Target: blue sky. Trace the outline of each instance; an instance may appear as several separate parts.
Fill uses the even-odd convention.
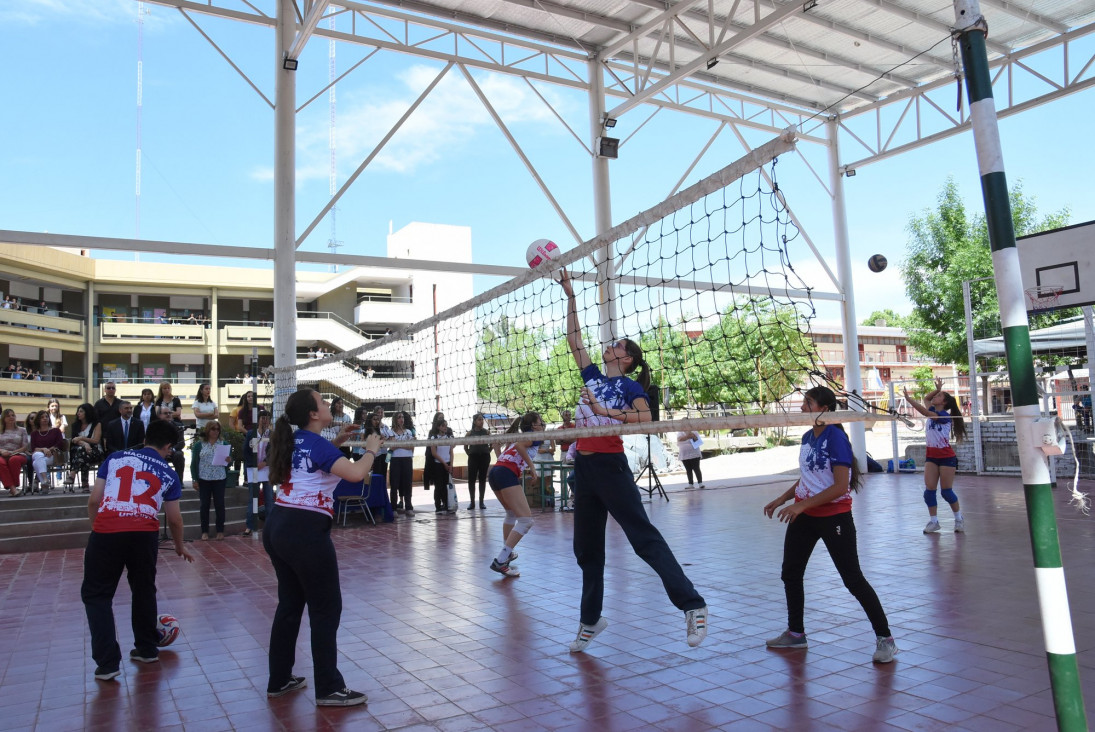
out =
[[[0,30],[10,64],[5,79],[0,228],[119,237],[135,236],[134,166],[136,141],[137,4],[131,0],[73,3],[60,0],[31,0],[0,7]],[[273,112],[176,10],[148,5],[144,35],[143,173],[140,234],[145,239],[269,247],[273,229]],[[527,243],[542,236],[573,247],[573,239],[455,68],[339,204],[338,233],[345,253],[383,255],[390,221],[396,229],[414,220],[471,226],[475,262],[520,266]],[[862,316],[880,306],[908,312],[898,266],[906,249],[908,216],[932,206],[947,176],[954,176],[971,209],[982,205],[972,138],[966,134],[861,169],[846,185],[857,307]],[[1095,150],[1082,139],[1095,107],[1095,91],[1086,91],[1001,122],[1008,181],[1020,180],[1043,212],[1070,207],[1074,223],[1095,219],[1088,173],[1095,168]],[[476,78],[585,239],[593,234],[589,156],[523,80],[476,72]],[[716,127],[714,121],[662,112],[635,133],[649,112],[641,109],[624,116],[614,132],[629,140],[611,166],[614,223],[663,199]],[[441,68],[440,64],[382,52],[367,61],[338,86],[338,180],[343,181]],[[298,232],[303,229],[328,200],[327,100],[324,95],[298,116]],[[273,100],[273,36],[269,29],[195,16],[202,27]],[[803,163],[792,155],[781,160],[779,178],[789,202],[823,252],[832,253],[831,211],[827,196]],[[327,83],[327,42],[313,38],[298,71],[298,104]],[[583,98],[555,86],[537,86],[579,135],[586,136],[588,111]],[[697,167],[687,184],[742,155],[742,147],[726,132]],[[365,55],[364,49],[338,46],[338,69],[342,71]],[[331,226],[324,220],[303,247],[324,251]],[[884,253],[893,265],[883,274],[870,274],[865,261],[873,253]],[[799,148],[824,174],[824,150],[804,143]],[[804,277],[818,279],[821,269],[802,261]],[[843,161],[861,157],[862,151],[847,149]],[[750,143],[761,144],[768,136],[750,133]]]

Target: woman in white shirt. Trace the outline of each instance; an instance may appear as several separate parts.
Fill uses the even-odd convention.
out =
[[[452,445],[428,447],[435,459],[429,466],[432,475],[426,477],[427,483],[433,483],[434,489],[435,513],[454,513],[457,507],[448,505],[448,487],[452,473]],[[429,439],[443,439],[453,437],[453,432],[448,428],[447,421],[441,419],[430,432]]]
[[[335,396],[330,402],[331,420],[330,424],[321,431],[321,436],[332,442],[340,433],[344,425],[351,423],[352,419],[349,415],[345,414],[343,398]],[[350,449],[345,447],[340,447],[340,449],[347,458],[351,457]]]
[[[413,448],[397,448],[398,442],[416,439],[413,424],[409,414],[403,410],[394,414],[392,420],[392,436],[387,440],[391,445],[389,465],[389,480],[391,501],[397,513],[404,513],[408,516],[414,516],[412,498]]]
[[[705,488],[700,467],[701,454],[700,447],[702,439],[697,431],[682,431],[677,433],[678,456],[686,470],[688,482],[687,489],[695,488],[694,479],[698,481],[700,490]]]
[[[141,400],[136,406],[134,412],[136,417],[141,420],[146,431],[149,425],[150,421],[157,418],[154,402],[154,393],[150,388],[144,388],[141,393]]]
[[[56,398],[50,398],[47,403],[47,411],[50,417],[51,427],[61,429],[62,433],[66,433],[68,429],[68,423],[67,419],[61,412],[61,408],[59,402]]]
[[[207,424],[215,420],[219,417],[219,409],[217,404],[211,397],[211,385],[208,381],[200,385],[197,394],[196,398],[192,405],[192,409],[195,417],[196,427],[197,432],[200,434]]]

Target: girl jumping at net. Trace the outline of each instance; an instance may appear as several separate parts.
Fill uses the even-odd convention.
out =
[[[506,445],[500,452],[498,460],[488,473],[487,482],[506,511],[503,527],[503,546],[491,564],[491,569],[508,577],[516,577],[520,574],[517,567],[510,563],[517,558],[516,545],[531,528],[533,521],[521,479],[525,472],[533,479],[538,479],[529,451],[539,446],[540,441],[518,440]],[[512,434],[545,431],[544,421],[538,413],[531,411],[513,421],[506,434]]]
[[[852,491],[858,491],[860,477],[848,437],[841,424],[826,425],[818,423],[804,434],[799,454],[800,478],[780,496],[766,505],[763,510],[770,519],[777,509],[776,518],[788,525],[785,537],[781,578],[785,588],[789,627],[780,635],[766,641],[767,647],[805,649],[808,645],[804,629],[804,576],[809,559],[818,540],[824,543],[845,586],[858,601],[867,615],[877,637],[873,662],[891,663],[898,650],[890,631],[886,615],[875,592],[862,573],[859,563],[855,527],[852,517]],[[834,391],[818,385],[805,393],[802,412],[817,413],[835,411],[837,406]],[[783,508],[779,508],[793,497],[795,502]]]
[[[607,518],[610,514],[621,527],[636,554],[650,565],[659,576],[670,600],[685,615],[688,646],[698,646],[707,634],[707,605],[683,571],[663,537],[650,521],[642,505],[639,491],[623,451],[623,441],[618,435],[577,439],[574,463],[574,552],[583,577],[579,630],[569,649],[572,653],[584,651],[595,637],[607,627],[607,620],[601,615],[604,595],[605,539]],[[650,370],[637,343],[627,339],[616,340],[605,347],[603,373],[591,360],[583,344],[574,291],[568,272],[563,269],[559,281],[568,299],[567,322],[567,342],[585,384],[582,390],[584,407],[599,417],[618,423],[650,422],[651,416],[646,390],[650,381]],[[641,368],[636,381],[626,376]]]
[[[296,644],[303,612],[307,606],[311,631],[311,646],[317,706],[351,706],[367,703],[366,694],[348,689],[337,667],[337,635],[342,607],[338,562],[330,533],[333,518],[334,490],[341,479],[361,484],[369,475],[381,439],[377,433],[367,436],[363,458],[353,463],[338,449],[357,428],[348,422],[331,443],[320,434],[332,421],[329,405],[312,389],[301,389],[287,399],[284,412],[276,422],[267,455],[271,482],[280,484],[275,505],[268,516],[262,538],[278,579],[278,604],[272,624],[269,651],[268,697],[278,697],[305,687],[305,678],[292,674],[296,653]]]
[[[965,439],[966,431],[961,409],[953,395],[942,390],[942,379],[935,379],[935,389],[926,395],[922,404],[910,396],[908,389],[903,390],[905,398],[912,408],[929,418],[925,426],[926,458],[924,472],[925,487],[924,498],[929,514],[929,521],[923,530],[925,534],[939,532],[941,527],[937,515],[937,489],[942,486],[941,496],[950,506],[954,516],[954,532],[964,532],[964,519],[957,496],[952,489],[957,465],[957,456],[951,444],[952,434],[956,443]]]

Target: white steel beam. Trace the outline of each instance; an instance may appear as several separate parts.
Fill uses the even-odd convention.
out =
[[[296,238],[296,247],[300,246],[309,235],[379,153],[441,81],[454,64],[450,62],[435,78],[396,122],[337,191],[324,206],[304,231]]]
[[[679,16],[705,0],[683,0],[667,7],[647,20],[637,29],[630,31],[599,51],[596,57],[598,61],[603,63],[613,57],[617,52],[630,45],[632,41],[644,38],[657,28],[661,28],[665,21]]]
[[[650,87],[641,91],[636,90],[635,96],[606,113],[609,117],[618,118],[625,112],[641,103],[648,97],[658,93],[678,80],[686,77],[694,71],[706,65],[708,61],[744,43],[796,13],[803,13],[802,6],[795,2],[783,6],[771,12],[746,30],[741,31],[711,50],[707,56],[700,56],[690,62],[679,67]]]
[[[286,54],[287,59],[298,59],[306,44],[312,35],[327,9],[328,0],[310,0],[303,22],[297,32],[293,42]]]
[[[582,243],[582,238],[567,216],[561,205],[553,195],[507,127],[487,98],[466,67],[460,65],[460,69],[474,92],[499,129],[510,144],[549,201],[564,224],[578,243]]]

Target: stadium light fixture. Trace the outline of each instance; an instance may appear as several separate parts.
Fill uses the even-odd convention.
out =
[[[290,71],[296,71],[298,67],[298,60],[294,58],[290,58],[287,54],[283,61],[283,69]]]
[[[709,70],[711,69],[719,63],[719,59],[717,57],[713,57],[708,60],[705,67]]]
[[[609,117],[606,115],[603,120],[603,124],[605,128],[614,128],[617,123],[617,119]]]

